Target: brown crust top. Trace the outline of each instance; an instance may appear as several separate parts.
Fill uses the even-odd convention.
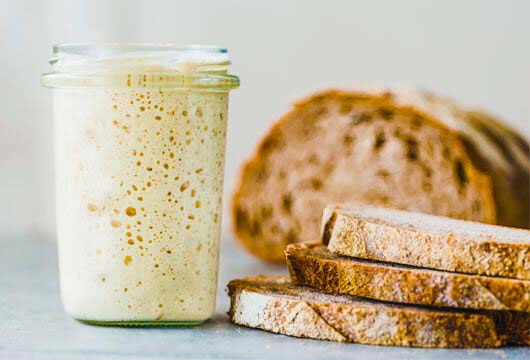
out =
[[[249,278],[231,281],[228,285],[228,292],[231,299],[230,319],[237,324],[258,328],[281,334],[327,340],[353,342],[364,344],[440,348],[461,348],[494,347],[509,344],[530,344],[529,314],[514,312],[484,312],[435,309],[377,302],[350,296],[331,295],[311,288],[289,284],[284,278],[277,282],[262,276],[258,278]]]
[[[323,244],[313,243],[311,244],[293,244],[287,247],[286,252],[287,261],[291,276],[291,281],[297,284],[310,286],[333,293],[355,295],[385,301],[433,306],[493,310],[513,310],[530,312],[530,281],[473,275],[427,269],[355,258],[349,258],[333,254]]]

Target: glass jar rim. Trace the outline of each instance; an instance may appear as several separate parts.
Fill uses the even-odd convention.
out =
[[[54,68],[52,72],[44,74],[41,79],[44,86],[51,87],[100,87],[111,86],[115,87],[124,76],[150,76],[150,87],[195,87],[218,90],[229,90],[239,87],[239,78],[227,73],[230,62],[227,49],[216,46],[193,45],[181,46],[170,43],[165,44],[147,43],[68,43],[53,45],[53,55],[49,63]]]

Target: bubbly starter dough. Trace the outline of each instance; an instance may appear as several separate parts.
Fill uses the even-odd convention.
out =
[[[111,89],[81,88],[54,89],[59,255],[62,298],[67,311],[75,318],[96,321],[199,321],[207,319],[214,313],[218,265],[218,251],[220,231],[228,93],[210,91],[137,88]]]

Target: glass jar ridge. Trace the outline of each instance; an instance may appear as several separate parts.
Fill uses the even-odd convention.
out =
[[[98,44],[84,43],[72,44],[58,44],[53,46],[53,55],[49,62],[53,67],[53,71],[43,75],[41,81],[44,86],[51,87],[101,87],[124,88],[130,87],[147,88],[187,88],[217,91],[227,91],[239,87],[239,77],[227,73],[230,62],[227,50],[221,47],[196,45],[182,46],[171,44],[143,44],[109,43]]]

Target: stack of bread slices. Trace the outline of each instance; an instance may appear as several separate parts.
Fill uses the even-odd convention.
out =
[[[324,212],[321,231],[321,241],[313,243],[297,243],[289,245],[285,252],[291,279],[283,276],[256,276],[232,281],[227,285],[231,299],[230,318],[235,323],[292,336],[365,344],[441,348],[462,348],[495,347],[513,344],[530,345],[530,231],[398,210],[364,206],[354,207],[328,206]]]

